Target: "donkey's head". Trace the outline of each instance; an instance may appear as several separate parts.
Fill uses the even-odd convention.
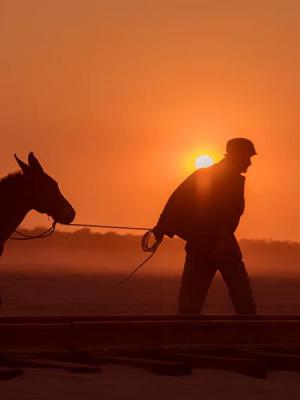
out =
[[[28,164],[21,160],[15,155],[16,160],[23,172],[23,175],[26,182],[26,188],[30,203],[32,208],[41,213],[45,213],[54,219],[54,221],[64,224],[67,224],[72,222],[75,216],[75,212],[71,205],[64,197],[60,191],[57,182],[51,177],[45,173],[41,165],[32,152],[28,155]]]

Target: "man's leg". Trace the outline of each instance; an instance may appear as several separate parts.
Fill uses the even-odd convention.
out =
[[[186,257],[179,295],[178,314],[199,314],[201,310],[207,294],[208,289],[217,269],[212,256],[211,252],[207,251],[207,248],[197,245],[198,244],[188,242],[186,246]]]
[[[239,314],[256,314],[256,305],[251,286],[249,277],[244,264],[241,251],[238,243],[235,237],[233,236],[226,240],[218,256],[219,270],[228,288],[230,296],[236,311]]]

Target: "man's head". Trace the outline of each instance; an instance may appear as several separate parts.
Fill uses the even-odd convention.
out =
[[[240,173],[246,172],[248,168],[251,164],[251,157],[257,154],[254,145],[250,140],[243,138],[235,138],[228,141],[226,145],[226,158],[235,169]]]

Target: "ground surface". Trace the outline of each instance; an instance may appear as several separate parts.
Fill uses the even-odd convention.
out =
[[[24,369],[24,375],[8,381],[0,381],[0,400],[85,400],[94,399],[113,400],[118,399],[127,400],[154,400],[198,400],[202,399],[207,400],[236,400],[261,399],[265,400],[290,399],[300,398],[300,373],[280,371],[270,372],[267,380],[257,379],[231,372],[215,370],[195,370],[191,376],[173,377],[159,376],[145,370],[108,364],[103,366],[103,373],[97,374],[72,374],[64,371],[32,369]]]
[[[1,309],[1,315],[89,315],[136,314],[140,315],[163,314],[175,314],[177,310],[177,301],[180,281],[180,277],[174,277],[144,276],[144,271],[142,271],[124,284],[119,286],[114,286],[126,275],[65,275],[51,276],[47,275],[5,274],[0,272],[0,295],[3,301]],[[300,299],[299,294],[300,278],[260,277],[253,277],[253,288],[260,314],[300,314]],[[230,314],[234,313],[228,293],[221,278],[217,276],[209,292],[203,312],[207,314]]]

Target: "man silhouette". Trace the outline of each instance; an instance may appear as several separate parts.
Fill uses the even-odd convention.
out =
[[[256,153],[253,143],[249,140],[244,138],[235,138],[227,141],[225,158],[217,164],[207,168],[197,170],[180,185],[170,197],[154,229],[154,233],[158,242],[162,240],[164,233],[170,237],[176,235],[186,240],[186,257],[179,296],[178,314],[198,314],[201,310],[210,284],[217,270],[219,270],[228,288],[231,299],[237,313],[242,314],[256,314],[256,305],[252,292],[248,275],[245,268],[239,246],[234,234],[244,210],[244,185],[245,177],[241,174],[246,172],[251,163],[251,159]]]

